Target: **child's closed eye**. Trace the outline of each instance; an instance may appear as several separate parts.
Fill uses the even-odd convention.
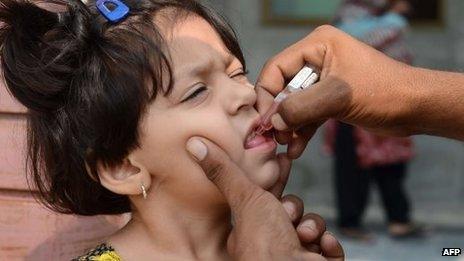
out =
[[[207,88],[203,83],[199,84],[198,85],[198,86],[194,88],[188,93],[186,95],[187,97],[183,99],[182,99],[181,103],[187,102],[188,101],[197,99],[206,94]]]
[[[198,83],[196,87],[192,88],[185,96],[187,96],[185,98],[181,100],[181,103],[188,102],[186,101],[196,100],[202,97],[207,94],[208,89],[204,83]],[[233,79],[235,79],[241,82],[243,82],[241,81],[247,82],[248,80],[247,76],[249,72],[248,70],[243,70],[243,68],[237,70],[230,75],[229,77]]]
[[[249,72],[248,70],[244,70],[242,67],[241,69],[237,70],[230,75],[229,77],[235,79],[240,80],[238,81],[245,80],[247,81],[248,80],[247,78],[247,74],[248,76]]]

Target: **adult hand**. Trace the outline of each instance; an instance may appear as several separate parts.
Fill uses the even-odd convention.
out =
[[[319,126],[329,118],[334,118],[382,134],[402,136],[422,133],[440,135],[460,139],[464,139],[464,105],[457,97],[463,97],[464,76],[459,74],[439,72],[412,67],[394,60],[331,26],[321,26],[305,38],[284,50],[266,63],[257,81],[258,103],[258,110],[263,113],[270,105],[273,96],[283,89],[286,84],[307,62],[321,69],[320,82],[305,90],[291,95],[281,104],[278,114],[273,116],[272,123],[278,131],[276,138],[279,143],[289,145],[288,154],[290,158],[296,158],[300,156],[309,140]]]
[[[330,233],[323,232],[319,242],[314,242],[320,249],[314,249],[312,244],[307,246],[320,253],[313,253],[301,243],[292,220],[298,223],[302,221],[302,226],[309,223],[314,225],[298,230],[311,230],[311,233],[301,233],[317,238],[320,232],[314,233],[314,230],[325,231],[325,228],[317,228],[323,224],[310,215],[300,219],[302,208],[297,207],[295,211],[290,210],[294,218],[290,218],[282,204],[275,196],[281,190],[279,185],[271,189],[272,193],[264,190],[252,183],[238,166],[217,145],[203,138],[191,138],[187,144],[187,149],[203,169],[208,177],[218,188],[222,192],[231,208],[232,217],[234,222],[233,229],[228,239],[228,249],[233,258],[239,260],[344,260],[343,248]],[[294,198],[288,198],[283,202],[293,202]],[[286,177],[283,177],[280,183],[284,185]],[[279,161],[286,160],[280,156]],[[312,219],[314,222],[304,222]],[[300,202],[291,205],[297,206]],[[288,160],[285,164],[289,164]]]
[[[327,239],[329,232],[326,233],[326,224],[322,217],[314,213],[308,213],[304,215],[304,203],[300,198],[294,195],[286,195],[282,197],[282,194],[286,186],[290,172],[292,161],[283,153],[276,156],[280,167],[280,176],[277,182],[268,191],[273,194],[276,198],[280,200],[291,221],[295,228],[301,244],[312,253],[321,253],[321,242],[328,244],[331,240]],[[324,248],[329,250],[326,254],[330,256],[334,256],[338,253],[331,253],[330,250],[338,251],[344,250],[336,244],[335,240],[331,241],[336,245],[326,247]]]

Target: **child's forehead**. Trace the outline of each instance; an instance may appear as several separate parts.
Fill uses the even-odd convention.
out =
[[[190,42],[200,42],[222,55],[227,56],[231,53],[230,52],[213,26],[201,17],[195,14],[190,13],[185,17],[174,22],[171,21],[171,26],[165,28],[162,32],[166,40],[168,45],[174,44],[179,46],[179,42],[185,42],[185,46]]]
[[[215,28],[202,18],[194,14],[191,14],[172,24],[170,31],[163,31],[164,36],[169,49],[171,63],[172,63],[175,78],[190,74],[197,71],[204,71],[208,68],[212,69],[213,65],[217,65],[228,68],[234,60],[238,61],[225,45]]]

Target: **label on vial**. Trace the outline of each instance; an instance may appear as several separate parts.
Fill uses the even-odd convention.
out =
[[[319,77],[317,73],[315,73],[315,72],[311,74],[305,81],[301,86],[300,88],[303,89],[305,89],[309,87],[315,83],[316,83]]]
[[[290,82],[287,86],[291,92],[298,90],[311,75],[314,71],[313,69],[307,66],[306,66],[302,68],[298,73]]]

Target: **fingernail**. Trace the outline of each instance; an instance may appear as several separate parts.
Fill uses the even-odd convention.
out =
[[[312,231],[316,231],[317,233],[317,227],[315,221],[311,219],[307,219],[309,220],[306,220],[298,226],[302,228],[305,227],[303,228],[308,228],[312,230]]]
[[[335,237],[334,236],[331,232],[327,231],[326,232],[325,230],[324,235]]]
[[[207,148],[205,144],[203,142],[196,138],[192,138],[190,139],[189,139],[186,146],[187,150],[188,151],[199,161],[201,161],[206,157],[207,153]]]
[[[332,232],[327,231],[326,232],[325,231],[323,235],[325,238],[325,240],[329,240],[338,241],[334,234],[330,233]]]
[[[283,131],[288,129],[288,125],[285,123],[283,119],[279,114],[276,114],[272,116],[271,121],[272,124],[276,130]]]
[[[282,203],[283,206],[286,211],[289,215],[290,218],[293,219],[296,211],[294,204],[290,202],[286,201]]]

